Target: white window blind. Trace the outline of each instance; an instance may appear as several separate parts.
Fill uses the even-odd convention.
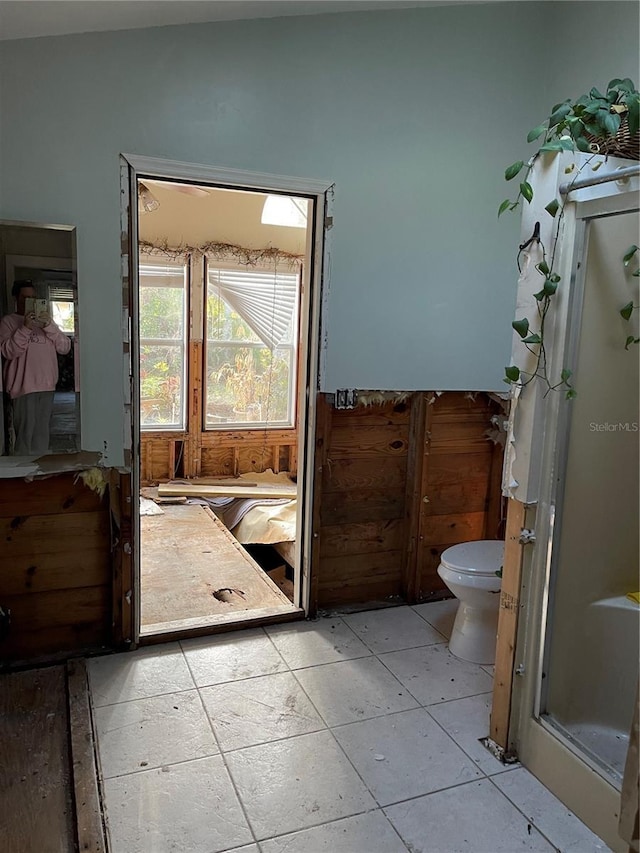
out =
[[[214,286],[223,300],[240,316],[267,347],[272,350],[282,342],[289,329],[297,304],[298,272],[271,272],[250,268],[240,270],[209,267],[209,283]]]

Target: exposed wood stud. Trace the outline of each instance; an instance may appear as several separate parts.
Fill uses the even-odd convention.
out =
[[[517,635],[522,570],[523,546],[520,542],[520,534],[524,525],[526,509],[523,503],[512,499],[508,501],[507,521],[500,601],[492,708],[490,723],[490,738],[506,751],[508,747],[509,725],[516,639]]]

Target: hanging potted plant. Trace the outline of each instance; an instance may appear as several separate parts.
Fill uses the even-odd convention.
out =
[[[632,80],[616,78],[609,82],[604,94],[595,87],[575,100],[568,99],[555,105],[547,119],[528,133],[527,142],[543,141],[527,163],[519,159],[505,170],[505,179],[510,182],[519,176],[519,191],[514,199],[506,199],[499,205],[498,216],[518,208],[522,199],[529,204],[533,200],[534,190],[529,180],[529,175],[538,157],[547,152],[580,152],[589,155],[579,167],[572,163],[566,170],[573,183],[588,166],[595,172],[602,165],[603,159],[593,162],[597,155],[614,156],[636,161],[640,160],[640,94]],[[516,319],[512,324],[525,346],[536,358],[533,370],[526,374],[513,364],[505,368],[505,383],[525,386],[536,378],[541,378],[549,390],[564,388],[569,399],[577,395],[570,382],[571,371],[564,369],[556,383],[548,377],[544,335],[546,317],[562,278],[554,271],[555,245],[549,254],[537,235],[533,235],[542,248],[542,259],[535,267],[541,278],[541,289],[534,294],[538,309],[537,330],[533,331],[529,318]],[[557,237],[567,195],[563,199],[551,198],[543,209],[557,222],[555,233]],[[636,256],[638,246],[631,246],[621,258],[626,268]],[[638,307],[630,303],[619,310],[621,315],[627,322]],[[640,338],[628,334],[625,346],[640,342]],[[640,275],[639,269],[633,275]]]

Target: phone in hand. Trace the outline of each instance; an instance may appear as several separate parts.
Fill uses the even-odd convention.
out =
[[[25,312],[28,314],[32,312],[38,321],[43,313],[48,317],[50,313],[49,304],[48,300],[31,297],[27,297],[25,300]]]

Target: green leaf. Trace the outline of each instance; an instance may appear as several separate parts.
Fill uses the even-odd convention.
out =
[[[505,368],[506,379],[510,382],[514,382],[518,380],[520,376],[520,369],[516,366],[510,366]]]
[[[630,262],[636,253],[639,249],[638,245],[633,244],[627,251],[623,257],[623,263],[625,267],[629,265]]]
[[[561,370],[561,381],[565,383],[569,380],[573,372],[569,369],[565,368]]]
[[[566,393],[565,398],[568,400],[575,399],[577,396],[577,391],[574,389],[569,389]]]
[[[545,296],[550,296],[554,295],[557,289],[557,282],[552,281],[551,279],[547,279],[543,286],[543,292]]]
[[[578,150],[584,153],[591,153],[590,143],[582,136],[578,136],[575,141]]]
[[[621,119],[620,115],[613,113],[607,111],[605,114],[599,113],[598,116],[603,127],[607,132],[609,134],[613,136],[617,133],[620,127]]]
[[[604,109],[608,110],[609,106],[608,99],[600,99],[591,103],[584,108],[584,113],[588,115],[595,115],[600,109]]]
[[[529,344],[539,344],[543,342],[541,338],[536,332],[523,339],[522,343]]]
[[[554,198],[552,201],[545,206],[545,210],[551,217],[555,217],[557,212],[559,208],[559,204],[558,200]]]
[[[525,181],[520,184],[520,191],[522,195],[526,200],[529,204],[533,198],[533,189],[531,185],[526,181]]]
[[[640,269],[637,270],[632,273],[632,275],[635,277],[640,277]]]
[[[550,271],[548,266],[546,262],[543,260],[536,265],[538,270],[544,275],[548,275],[549,271]]]
[[[553,273],[555,274],[550,275],[549,277],[549,281],[556,284],[561,280],[561,276],[558,276],[560,275]]]
[[[593,98],[603,99],[605,97],[596,89],[598,88],[593,87],[590,91],[589,95],[592,99]]]
[[[535,128],[530,131],[527,136],[527,142],[530,143],[534,141],[540,137],[546,130],[546,124],[541,124]]]
[[[619,312],[622,317],[627,321],[629,321],[633,311],[634,306],[632,302],[627,303]]]
[[[509,181],[516,177],[523,167],[525,162],[521,161],[516,161],[505,170],[505,180]]]
[[[622,91],[626,93],[630,93],[635,91],[635,85],[633,81],[629,78],[625,78],[619,82],[617,88]]]
[[[640,98],[636,96],[627,102],[628,108],[627,118],[629,131],[632,136],[636,134],[640,128]]]
[[[607,86],[607,91],[613,89],[619,85],[623,81],[619,78],[613,78],[615,79],[611,80]]]
[[[500,205],[498,211],[498,217],[500,217],[505,210],[509,207],[511,203],[510,199],[505,199]]]
[[[540,291],[534,294],[533,294],[536,300],[538,301],[542,301],[547,295],[544,291],[544,289]]]
[[[630,345],[640,343],[640,338],[636,338],[632,335],[626,338],[625,349],[628,350]]]
[[[524,319],[513,321],[512,326],[515,331],[523,338],[528,334],[529,326],[529,322],[527,318],[522,318]]]
[[[590,134],[599,138],[603,137],[603,131],[601,126],[598,122],[594,121],[589,123],[585,123],[585,130]]]
[[[570,103],[565,102],[554,109],[552,114],[549,119],[549,128],[552,128],[564,120],[566,116],[570,113],[572,108]]]
[[[540,152],[558,152],[564,150],[560,142],[561,141],[551,141],[546,143],[539,148]]]

